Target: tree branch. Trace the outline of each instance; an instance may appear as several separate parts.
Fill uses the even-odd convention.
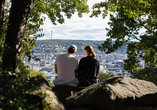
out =
[[[140,25],[141,26],[142,26],[150,32],[156,35],[157,35],[157,33],[156,33],[145,26],[141,21],[142,20],[138,20]]]

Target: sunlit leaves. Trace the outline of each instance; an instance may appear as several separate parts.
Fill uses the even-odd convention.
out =
[[[156,64],[157,43],[157,13],[156,15],[157,9],[157,1],[155,0],[108,0],[108,1],[97,3],[93,6],[93,10],[91,16],[91,17],[95,16],[96,18],[97,16],[105,14],[105,16],[107,12],[114,12],[114,15],[110,15],[110,20],[112,21],[108,22],[110,28],[105,29],[108,31],[108,32],[106,36],[110,37],[107,39],[99,46],[98,47],[101,51],[105,51],[106,53],[110,53],[115,51],[120,47],[127,44],[128,45],[127,52],[128,58],[124,60],[125,64],[123,69],[127,70],[132,73],[139,65],[139,61],[140,62],[145,59],[145,62],[148,67],[152,66],[152,69]]]
[[[65,16],[69,19],[70,19],[72,15],[76,12],[78,12],[78,16],[81,17],[82,17],[82,13],[87,13],[89,12],[87,2],[87,0],[44,0],[40,1],[42,0],[38,0],[34,3],[35,5],[36,6],[32,8],[37,11],[38,9],[38,12],[45,14],[49,15],[48,16],[51,20],[54,25],[58,24],[57,23],[57,22],[61,24],[64,23]]]
[[[147,64],[151,65],[149,64],[154,64],[154,63],[156,60],[155,56],[156,58],[156,53],[154,49],[152,48],[148,48],[150,49],[146,50],[145,55],[142,57],[146,60],[144,61],[148,63]]]
[[[41,14],[47,14],[48,16],[51,20],[54,25],[58,24],[57,23],[57,22],[62,24],[63,23],[64,23],[65,16],[70,19],[73,13],[74,14],[77,10],[79,18],[80,17],[82,17],[82,13],[87,13],[89,12],[87,2],[87,0],[37,0],[33,2],[31,6],[31,11],[29,17],[28,22],[26,26],[25,33],[25,37],[24,35],[23,42],[21,52],[21,61],[25,56],[26,55],[29,59],[30,60],[32,58],[31,55],[33,53],[32,48],[34,47],[35,43],[35,39],[43,36],[43,34],[39,34],[37,33],[43,30],[41,28],[40,30],[40,25],[43,25],[43,21],[45,20],[45,17],[41,17]]]
[[[150,14],[152,16],[156,15],[156,7],[155,7],[157,3],[156,0],[150,0],[152,1],[146,0],[118,0],[120,1],[116,0],[108,0],[108,1],[97,3],[93,6],[93,9],[96,10],[99,8],[103,8],[104,10],[103,9],[102,13],[107,13],[105,12],[110,11],[115,12],[118,8],[123,7],[125,11],[125,14],[129,15],[129,17],[131,17],[135,18],[139,16],[140,15]],[[95,15],[94,13],[93,15]]]
[[[0,71],[0,79],[1,77],[0,84],[0,109],[5,110],[3,109],[9,110],[13,109],[18,110],[23,110],[30,109],[28,104],[25,102],[28,100],[24,100],[25,96],[25,93],[28,88],[29,87],[25,85],[28,84],[28,80],[27,79],[25,80],[20,79],[20,75],[18,73],[18,75],[9,71]],[[35,105],[34,107],[33,105],[32,109],[36,109]],[[19,78],[14,78],[17,77]]]
[[[108,0],[108,1],[97,3],[94,5],[93,6],[93,10],[91,16],[92,18],[93,16],[98,17],[100,15],[102,15],[103,18],[105,18],[108,12],[115,12],[122,7],[124,11],[124,14],[128,16],[130,18],[134,18],[138,22],[141,27],[142,28],[146,28],[146,33],[152,33],[157,35],[157,33],[153,30],[157,29],[156,24],[157,26],[157,19],[156,21],[157,15],[157,1],[155,0],[123,0],[118,0],[120,1],[114,0]]]
[[[3,21],[1,21],[0,22],[2,22],[0,28],[0,59],[1,61],[4,47],[5,36],[7,31],[7,27],[9,18],[9,13],[10,9],[9,11],[10,7],[10,3],[9,2],[5,2],[4,7],[4,12]]]
[[[137,78],[145,80],[150,81],[156,84],[157,86],[157,79],[156,81],[157,77],[157,68],[154,68],[154,66],[149,66],[151,67],[145,67],[144,69],[140,68],[137,68],[135,69],[132,77],[135,78]]]
[[[100,46],[99,47],[100,50],[106,52],[107,54],[115,51],[120,47],[127,44],[130,39],[134,39],[139,40],[138,36],[137,38],[139,27],[138,23],[132,18],[130,18],[126,15],[124,15],[124,13],[123,8],[117,10],[118,14],[117,12],[116,16],[112,15],[111,13],[110,18],[111,21],[109,22],[108,23],[110,27],[106,29],[108,33],[105,35],[111,38],[105,40],[103,44]]]

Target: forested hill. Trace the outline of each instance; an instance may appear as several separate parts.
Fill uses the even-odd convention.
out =
[[[54,39],[50,40],[52,39],[48,40],[37,40],[36,43],[34,50],[37,52],[59,52],[57,51],[62,52],[66,52],[68,47],[73,44],[77,46],[78,50],[77,48],[77,54],[84,54],[84,47],[88,45],[91,45],[94,49],[95,53],[98,54],[103,53],[97,48],[99,47],[96,47],[105,41],[101,41],[85,40],[66,40]],[[126,47],[122,47],[122,48],[117,51],[117,52],[122,53],[124,53],[126,51]]]

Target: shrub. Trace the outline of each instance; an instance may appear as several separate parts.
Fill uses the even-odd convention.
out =
[[[104,73],[100,73],[98,76],[99,81],[101,81],[107,78],[114,76],[113,73],[107,73],[109,74]]]
[[[138,69],[134,70],[131,77],[134,78],[142,79],[145,80],[150,81],[157,85],[157,68],[155,67],[147,67],[143,69]]]
[[[29,80],[29,78],[28,78],[24,80],[20,80],[22,79],[17,77],[21,77],[21,76],[11,72],[5,71],[0,71],[0,79],[1,77],[0,84],[0,109],[5,110],[25,110],[32,109],[30,110],[35,110],[38,108],[35,106],[31,106],[26,103],[27,100],[25,98],[25,93],[28,88],[29,88],[28,84]]]

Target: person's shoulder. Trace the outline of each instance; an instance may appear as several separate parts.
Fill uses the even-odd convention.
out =
[[[66,56],[66,54],[60,54],[56,57]]]
[[[93,58],[97,61],[100,61],[96,58]]]
[[[81,60],[87,59],[87,57],[82,57]]]
[[[71,60],[69,61],[74,62],[77,64],[78,64],[78,60],[74,57],[70,57]]]
[[[99,63],[99,61],[96,57],[94,60],[98,63]]]
[[[98,61],[97,57],[96,59],[95,57],[94,59]]]
[[[74,56],[69,54],[68,56],[70,59],[77,60]]]
[[[79,60],[82,61],[87,60],[87,57],[83,57]]]
[[[78,62],[78,59],[74,57],[73,58],[74,60]]]
[[[65,54],[60,54],[55,58],[58,59],[59,59],[65,56]]]

